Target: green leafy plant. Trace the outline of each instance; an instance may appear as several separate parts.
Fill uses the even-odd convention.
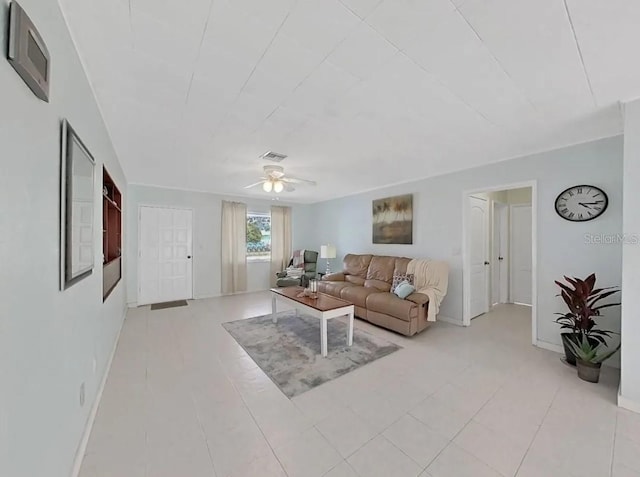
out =
[[[246,231],[247,242],[252,243],[257,243],[261,242],[262,238],[262,234],[259,227],[253,223],[247,223],[247,233]]]
[[[618,287],[595,288],[596,274],[591,274],[585,279],[564,277],[566,283],[555,281],[561,290],[560,295],[570,310],[566,313],[556,313],[561,316],[555,320],[564,329],[569,329],[581,337],[585,336],[605,345],[612,332],[596,328],[594,317],[600,316],[602,309],[620,305],[620,303],[602,303],[603,300],[619,292]]]
[[[606,349],[603,344],[594,345],[587,339],[586,335],[583,334],[580,338],[577,343],[570,341],[567,343],[575,354],[577,359],[586,362],[594,364],[600,364],[608,359],[620,349],[620,344],[614,349]]]

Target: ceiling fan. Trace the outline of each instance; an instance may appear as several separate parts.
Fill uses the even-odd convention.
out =
[[[298,178],[286,175],[282,166],[274,165],[265,165],[263,168],[265,177],[262,177],[260,181],[246,186],[243,188],[248,189],[261,185],[265,192],[269,192],[273,191],[279,193],[283,191],[290,192],[295,190],[294,184],[315,186],[316,182],[314,181]]]

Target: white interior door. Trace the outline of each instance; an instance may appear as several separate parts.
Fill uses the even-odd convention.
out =
[[[193,215],[191,210],[142,206],[139,210],[139,230],[138,305],[159,303],[183,299],[191,299],[193,295],[192,286],[192,227]]]
[[[509,231],[508,227],[509,221],[509,207],[505,204],[498,202],[493,202],[493,239],[491,288],[492,286],[492,304],[504,303],[508,302],[508,284],[509,272],[508,265]]]
[[[532,210],[531,205],[513,205],[511,208],[511,276],[511,301],[517,303],[531,305],[532,301]]]
[[[467,240],[469,241],[470,271],[470,317],[473,318],[487,312],[489,308],[489,295],[488,282],[489,262],[488,258],[489,254],[488,245],[488,209],[487,200],[482,198],[471,196],[469,199],[469,228]]]

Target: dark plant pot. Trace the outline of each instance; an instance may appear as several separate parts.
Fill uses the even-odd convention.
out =
[[[561,333],[561,336],[565,354],[566,362],[572,366],[576,366],[576,358],[575,354],[571,348],[568,344],[568,340],[576,343],[579,336],[579,334],[575,333]]]
[[[565,354],[566,362],[572,366],[576,366],[576,357],[571,347],[566,343],[570,340],[577,344],[580,334],[576,333],[566,332],[568,333],[561,333],[561,336]],[[589,343],[595,346],[598,344],[597,340],[589,337]]]
[[[577,359],[577,371],[579,378],[585,381],[592,383],[598,383],[600,374],[601,367],[601,363],[592,363],[584,361]]]

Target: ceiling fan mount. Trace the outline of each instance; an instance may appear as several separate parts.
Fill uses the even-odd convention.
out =
[[[265,192],[272,192],[279,193],[283,191],[292,192],[296,189],[294,185],[310,185],[315,186],[317,182],[286,175],[283,166],[269,164],[263,166],[264,177],[263,177],[257,182],[244,187],[248,189],[261,185]]]
[[[264,165],[263,168],[264,174],[269,178],[276,180],[281,178],[285,175],[283,166],[273,165]]]

